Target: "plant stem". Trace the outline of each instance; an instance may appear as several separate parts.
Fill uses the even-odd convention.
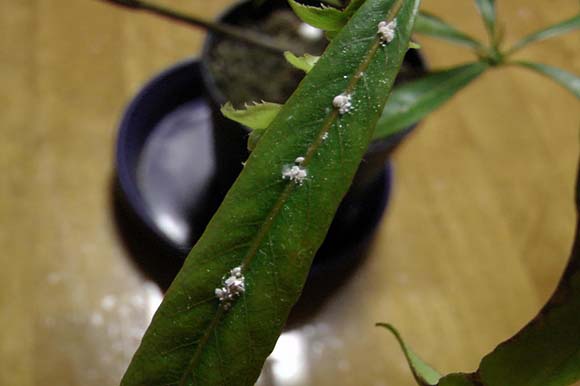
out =
[[[221,23],[208,21],[191,15],[186,14],[158,5],[141,0],[100,0],[102,1],[136,10],[142,10],[171,20],[198,27],[208,30],[220,35],[252,45],[256,46],[275,53],[282,53],[289,50],[295,52],[295,49],[278,44],[270,37],[251,30]]]

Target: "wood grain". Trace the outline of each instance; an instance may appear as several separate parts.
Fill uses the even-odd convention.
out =
[[[511,68],[491,71],[446,106],[430,116],[393,157],[396,175],[392,200],[368,260],[311,323],[286,334],[278,352],[279,362],[269,362],[262,385],[410,385],[414,384],[393,338],[372,325],[380,320],[394,323],[418,352],[443,372],[474,369],[481,357],[531,318],[550,294],[564,266],[572,241],[574,220],[572,198],[578,151],[579,106],[576,99],[549,81],[527,71]],[[160,292],[131,262],[116,233],[111,212],[111,185],[116,128],[124,106],[144,82],[160,70],[199,51],[204,33],[143,15],[138,15],[94,1],[6,0],[0,3],[0,110],[0,298],[0,386],[60,385],[116,386],[160,297]],[[553,0],[548,8],[543,0],[500,1],[500,18],[506,22],[506,39],[512,43],[521,35],[578,12],[577,0]],[[580,74],[580,41],[578,33],[528,48],[518,56],[557,65]],[[424,6],[476,36],[485,35],[472,2],[425,0]],[[420,39],[432,67],[448,66],[471,58],[468,52],[428,39]],[[171,0],[164,3],[211,18],[233,1]]]

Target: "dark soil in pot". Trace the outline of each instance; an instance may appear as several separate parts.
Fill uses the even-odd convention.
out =
[[[292,93],[305,75],[302,71],[296,69],[280,54],[224,37],[211,36],[205,51],[204,64],[212,78],[210,92],[220,105],[228,101],[240,109],[246,103],[261,101],[284,103]],[[252,14],[241,11],[253,8],[250,4],[236,7],[223,18],[225,22],[235,24],[253,30],[271,38],[282,47],[290,47],[298,54],[308,53],[314,55],[321,55],[328,42],[323,32],[301,22],[285,2],[270,1],[270,4],[255,8]],[[425,71],[423,63],[410,58],[404,62],[395,84],[420,77]]]
[[[225,98],[238,108],[243,106],[247,102],[264,100],[272,102],[283,103],[292,93],[305,74],[301,71],[296,69],[288,63],[283,56],[261,48],[225,38],[215,40],[214,46],[209,50],[209,71],[214,78],[216,88],[222,92]],[[248,16],[239,18],[238,23],[272,38],[282,46],[295,48],[300,51],[317,55],[321,54],[327,43],[322,35],[316,36],[316,29],[304,29],[304,25],[296,17],[290,9],[277,9],[258,22]],[[305,38],[309,32],[315,31],[312,39]]]

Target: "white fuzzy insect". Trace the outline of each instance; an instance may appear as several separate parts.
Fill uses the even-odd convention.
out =
[[[282,174],[282,178],[287,179],[296,183],[297,184],[302,185],[305,179],[307,178],[308,174],[306,169],[302,167],[297,165],[289,166],[288,165],[283,167]]]
[[[385,21],[381,21],[378,25],[378,29],[377,33],[379,34],[382,41],[387,44],[391,42],[394,39],[397,25],[397,21],[398,20],[394,19],[389,22]]]
[[[216,288],[214,292],[216,297],[217,297],[225,310],[228,310],[236,299],[245,292],[245,277],[243,276],[241,267],[238,266],[229,271],[229,276],[225,276],[222,280],[222,287]]]
[[[301,156],[299,158],[298,156],[295,160],[295,163],[298,165],[302,164],[304,162],[305,158]]]
[[[343,93],[334,97],[333,102],[333,106],[338,110],[341,115],[346,113],[349,112],[352,106],[351,97],[351,96],[352,95]]]

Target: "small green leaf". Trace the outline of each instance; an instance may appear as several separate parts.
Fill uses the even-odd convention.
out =
[[[222,106],[220,110],[224,116],[249,128],[255,130],[265,129],[270,125],[281,109],[282,105],[276,103],[264,102],[250,104],[245,106],[245,109],[239,110],[234,108],[230,102],[228,102]]]
[[[485,25],[492,42],[495,44],[496,43],[496,15],[495,0],[475,0],[478,9],[483,18]]]
[[[338,31],[347,23],[348,17],[341,11],[335,8],[325,6],[319,7],[315,7],[302,4],[294,0],[288,0],[290,5],[298,17],[307,24],[325,31]]]
[[[338,0],[320,0],[320,2],[326,4],[330,5],[334,7],[342,7],[343,5],[342,1]]]
[[[516,61],[511,63],[533,70],[540,74],[550,78],[565,88],[578,98],[580,98],[580,77],[561,69],[540,63],[523,61]]]
[[[540,30],[526,36],[515,43],[508,53],[511,54],[523,48],[531,43],[547,39],[561,35],[574,30],[580,29],[580,14],[571,18],[556,24]]]
[[[411,41],[409,44],[409,49],[421,49],[421,45],[418,43]]]
[[[422,11],[418,16],[415,25],[414,32],[442,39],[469,47],[478,51],[483,50],[483,45],[475,39],[460,31],[435,15]]]
[[[287,61],[296,68],[303,71],[307,73],[312,69],[320,57],[308,54],[303,54],[305,55],[299,57],[295,55],[289,51],[285,51],[284,56]]]
[[[300,294],[309,272],[314,255],[322,243],[339,205],[345,195],[371,140],[373,131],[407,51],[413,24],[421,0],[405,0],[396,16],[398,21],[397,34],[391,44],[383,45],[376,33],[376,25],[388,16],[397,0],[367,0],[328,46],[318,63],[306,76],[266,130],[242,171],[168,290],[122,381],[122,386],[251,386],[256,381],[265,360],[272,350],[284,326],[289,313]],[[240,293],[238,283],[234,299],[217,299],[223,294],[224,278],[231,275],[243,274],[244,291]],[[332,104],[337,95],[348,94],[353,108],[342,112]],[[303,157],[299,167],[295,164],[297,157]],[[296,167],[300,173],[288,173]]]
[[[253,151],[259,140],[267,128],[278,114],[282,107],[282,105],[268,102],[254,103],[250,105],[246,105],[246,108],[242,110],[235,109],[229,101],[219,109],[224,116],[245,126],[252,130],[248,138],[247,147],[249,151]]]
[[[445,103],[459,91],[485,71],[488,67],[486,63],[477,62],[434,73],[396,88],[390,98],[377,125],[374,136],[375,139],[384,138],[393,135],[406,128],[418,122],[427,115]]]
[[[247,148],[250,152],[254,151],[254,150],[262,136],[265,132],[267,130],[263,129],[256,129],[251,131],[248,137],[247,144]]]
[[[416,380],[420,386],[436,386],[441,376],[441,375],[419,357],[407,346],[397,330],[392,325],[384,323],[378,323],[375,325],[383,327],[390,331],[395,337],[399,343],[411,370]]]
[[[366,0],[350,0],[349,4],[347,6],[344,11],[343,11],[345,15],[350,18],[360,7],[364,2]]]

